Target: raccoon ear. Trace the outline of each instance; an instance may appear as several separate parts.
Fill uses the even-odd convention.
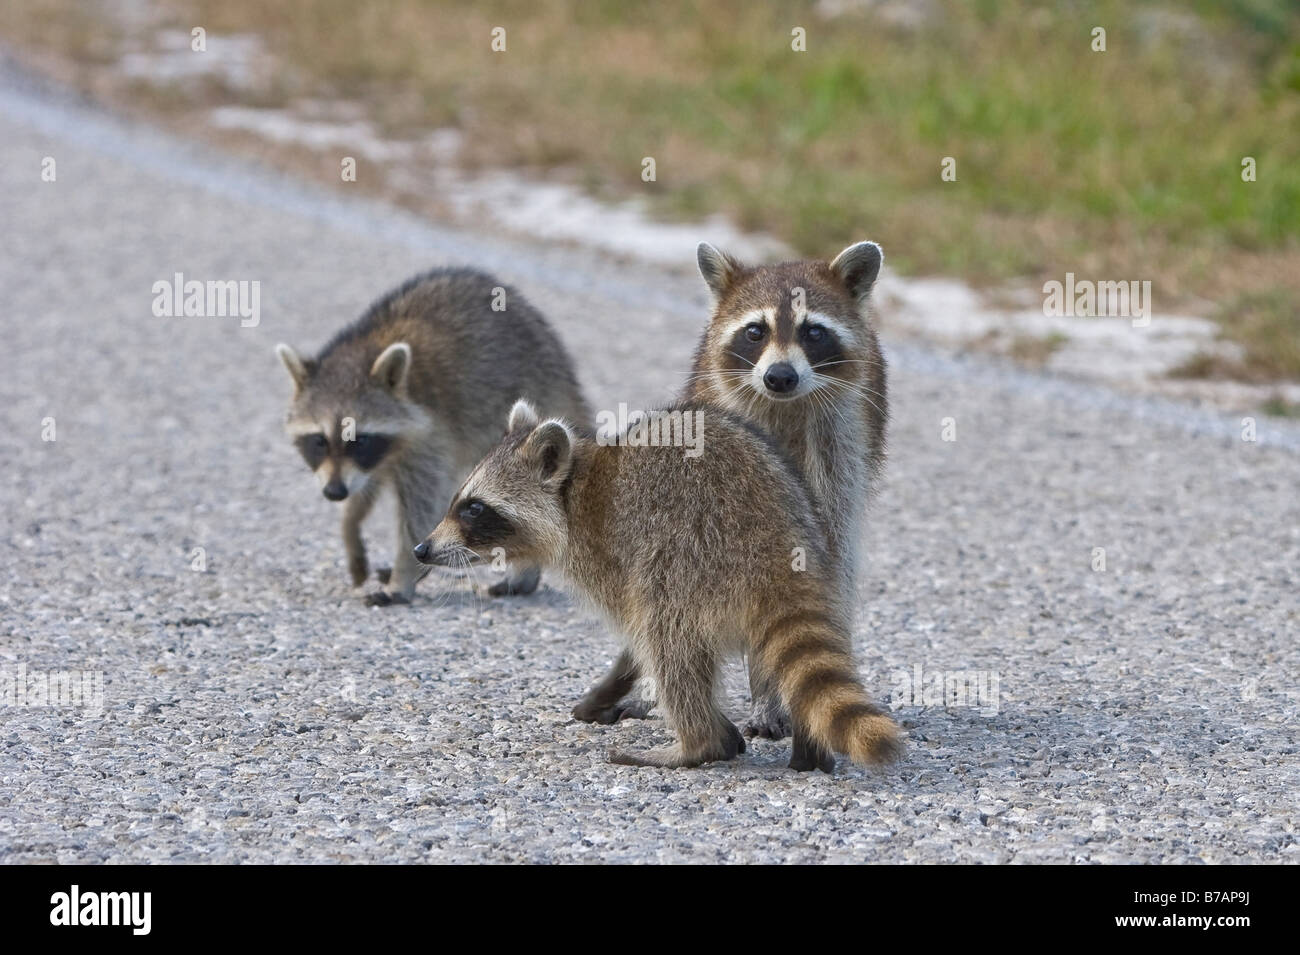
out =
[[[276,353],[293,380],[296,390],[301,390],[310,372],[309,363],[303,361],[292,347],[283,343],[275,345]]]
[[[697,248],[697,264],[700,272],[712,292],[715,299],[719,299],[731,287],[742,268],[739,262],[730,256],[725,254],[706,242],[701,242]]]
[[[525,442],[524,452],[537,468],[545,484],[556,484],[562,482],[568,475],[572,457],[572,436],[568,428],[562,421],[552,419],[543,423],[535,429]]]
[[[538,413],[526,399],[520,398],[514,404],[509,412],[507,424],[507,435],[522,430],[531,430],[536,427],[540,420]]]
[[[399,342],[390,345],[377,357],[370,370],[370,375],[391,390],[398,391],[404,385],[411,362],[411,349],[407,343]]]
[[[858,299],[863,299],[869,294],[878,276],[883,260],[883,252],[878,244],[868,241],[863,241],[847,247],[830,263],[830,270],[842,280],[850,292]]]

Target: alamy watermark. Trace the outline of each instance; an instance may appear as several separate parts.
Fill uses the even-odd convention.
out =
[[[937,670],[926,670],[917,662],[911,670],[901,669],[894,671],[892,678],[894,688],[891,695],[890,708],[895,711],[905,706],[942,706],[946,708],[977,708],[985,716],[998,715],[1000,703],[1000,677],[996,671],[978,670],[945,671]]]
[[[81,891],[80,886],[74,883],[67,892],[57,892],[50,896],[51,909],[49,920],[52,926],[122,926],[131,928],[133,936],[149,935],[151,930],[151,891],[107,892]]]
[[[702,410],[684,411],[680,410],[643,412],[639,410],[629,411],[627,403],[620,403],[617,411],[603,410],[597,413],[596,442],[603,446],[648,447],[680,447],[685,449],[684,456],[688,458],[698,458],[703,452],[704,430],[704,414]]]
[[[1076,280],[1073,272],[1067,272],[1064,283],[1054,280],[1046,282],[1041,289],[1045,296],[1043,308],[1044,315],[1050,317],[1131,317],[1133,327],[1146,327],[1151,321],[1151,280],[1108,281]]]
[[[29,671],[25,663],[14,667],[0,667],[0,706],[41,706],[82,708],[93,714],[102,713],[104,705],[103,672],[86,670]]]
[[[260,280],[186,280],[182,272],[177,272],[172,279],[162,279],[153,283],[152,290],[154,297],[152,305],[153,314],[158,317],[239,317],[241,327],[256,327],[260,322]]]

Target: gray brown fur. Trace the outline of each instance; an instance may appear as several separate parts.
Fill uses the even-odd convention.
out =
[[[697,347],[684,399],[717,405],[763,427],[797,466],[808,485],[830,549],[839,566],[846,595],[855,592],[865,511],[884,462],[888,412],[886,366],[872,322],[870,294],[884,257],[875,243],[858,243],[845,249],[833,262],[805,261],[748,267],[702,243],[697,262],[714,298],[713,313]],[[790,722],[773,688],[751,674],[753,710],[745,728],[746,735],[780,738],[790,733]],[[613,701],[589,694],[574,710],[577,717],[602,722],[649,712],[645,695]],[[763,383],[761,374],[780,358],[792,358],[801,379],[792,399],[775,396]],[[760,314],[768,332],[760,342],[750,342],[736,323]],[[833,336],[819,344],[802,337],[804,327],[824,321],[834,324]],[[614,671],[628,675],[629,659],[618,660]],[[802,313],[798,310],[795,289],[803,289]]]
[[[831,768],[831,752],[844,752],[857,762],[876,763],[891,759],[901,746],[894,722],[871,703],[859,680],[849,646],[850,609],[837,560],[830,552],[803,480],[765,433],[716,406],[684,405],[675,410],[704,412],[703,454],[691,460],[678,448],[601,446],[558,420],[541,421],[525,401],[511,413],[507,435],[469,475],[441,523],[421,546],[418,557],[427,563],[456,566],[486,559],[490,546],[503,546],[511,558],[558,570],[625,640],[635,667],[655,677],[661,706],[679,741],[649,752],[614,752],[612,761],[637,765],[690,766],[733,757],[744,749],[743,737],[718,708],[714,692],[720,663],[728,653],[746,652],[792,712],[796,736],[795,768]],[[796,548],[802,549],[806,565],[796,570]]]
[[[490,276],[467,269],[437,269],[415,277],[376,301],[358,320],[335,336],[314,359],[304,360],[285,344],[276,348],[295,383],[286,426],[292,435],[322,433],[329,446],[315,471],[328,495],[344,492],[342,531],[352,583],[362,585],[370,572],[360,528],[384,488],[392,489],[396,503],[398,535],[392,573],[379,575],[384,587],[366,598],[376,605],[409,601],[419,578],[427,571],[412,558],[412,548],[433,528],[457,485],[500,435],[500,423],[516,399],[524,396],[549,412],[586,425],[590,417],[567,353],[542,315],[517,292]],[[387,452],[370,468],[361,467],[360,445],[342,440],[343,420],[353,418],[356,435],[381,434],[390,438]],[[524,567],[519,575],[492,588],[494,593],[528,592],[537,586],[537,568]],[[504,289],[504,310],[492,309],[498,289]]]

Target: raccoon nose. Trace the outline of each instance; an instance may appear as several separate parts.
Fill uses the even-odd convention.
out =
[[[799,382],[798,374],[792,365],[786,362],[780,362],[772,365],[764,374],[763,379],[766,386],[770,391],[777,393],[784,393],[793,390]]]
[[[323,487],[323,493],[326,498],[332,501],[340,501],[346,498],[348,493],[346,486],[340,481],[335,480],[328,483]]]
[[[428,541],[426,540],[417,545],[414,549],[414,555],[416,559],[423,563],[427,562],[432,549]]]

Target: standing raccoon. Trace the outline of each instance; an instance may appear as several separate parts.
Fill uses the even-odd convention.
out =
[[[511,410],[506,436],[470,474],[441,522],[414,553],[422,563],[460,567],[483,560],[498,546],[512,559],[557,569],[626,638],[632,663],[656,678],[660,703],[679,739],[674,745],[645,752],[614,752],[611,761],[633,765],[683,767],[732,758],[746,748],[742,735],[718,708],[714,695],[720,661],[729,652],[748,651],[752,667],[770,684],[793,718],[792,768],[832,770],[836,751],[862,763],[879,763],[894,758],[901,745],[891,718],[872,704],[858,678],[849,639],[850,608],[837,560],[829,551],[802,478],[761,430],[718,407],[684,404],[658,414],[661,422],[693,413],[697,435],[710,430],[701,455],[690,459],[678,448],[598,445],[558,419],[544,421],[522,400]],[[791,558],[802,549],[806,564]]]
[[[566,351],[543,317],[518,293],[485,274],[465,269],[435,269],[412,279],[375,302],[357,321],[339,333],[315,359],[304,359],[285,343],[275,348],[295,384],[285,427],[329,500],[343,502],[342,531],[352,583],[361,587],[370,572],[360,529],[382,489],[392,488],[396,500],[398,541],[391,572],[378,572],[383,588],[366,596],[371,606],[408,602],[424,572],[411,551],[435,524],[459,482],[495,442],[492,430],[521,395],[554,414],[585,424],[589,415]],[[541,576],[537,566],[523,566],[519,573],[491,587],[492,595],[533,592]]]
[[[804,261],[748,268],[704,242],[697,249],[698,266],[714,298],[713,313],[697,347],[685,398],[729,410],[764,428],[799,469],[808,486],[848,594],[855,589],[865,509],[884,460],[888,404],[885,364],[871,320],[869,297],[884,259],[879,245],[865,241],[846,248],[832,262]],[[790,722],[774,687],[757,680],[751,667],[752,712],[745,728],[746,735],[780,739],[790,733]],[[654,703],[636,696],[611,699],[593,689],[573,710],[576,718],[603,723],[647,715]],[[618,659],[609,677],[619,674],[629,692],[639,676],[626,654]]]

